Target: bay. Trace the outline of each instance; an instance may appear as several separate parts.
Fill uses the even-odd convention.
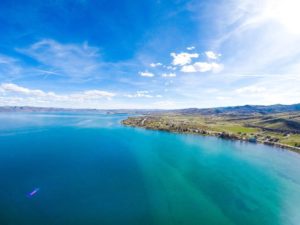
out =
[[[250,225],[254,224],[267,225],[300,225],[300,155],[289,151],[263,145],[224,140],[210,137],[166,133],[121,126],[120,121],[129,115],[70,114],[4,113],[0,115],[0,225],[50,225],[71,224],[75,225],[114,224],[157,224],[187,224]]]

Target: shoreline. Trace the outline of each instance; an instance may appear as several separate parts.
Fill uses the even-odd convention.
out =
[[[270,141],[247,138],[241,138],[241,137],[231,133],[227,132],[216,132],[211,130],[199,129],[193,129],[189,128],[181,129],[178,128],[172,129],[163,128],[154,126],[150,126],[145,124],[148,118],[146,117],[130,117],[126,119],[121,121],[121,124],[125,126],[132,127],[136,127],[143,128],[147,130],[151,130],[162,131],[171,133],[184,134],[190,134],[202,136],[208,136],[235,141],[238,141],[252,143],[257,143],[275,147],[295,152],[299,154],[300,154],[300,147],[297,147],[281,143],[275,142]]]

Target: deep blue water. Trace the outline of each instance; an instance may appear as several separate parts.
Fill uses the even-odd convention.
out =
[[[222,140],[217,138],[175,134],[125,127],[119,124],[127,115],[59,114],[0,114],[0,225],[59,225],[138,224],[145,225],[150,224],[161,225],[175,224],[234,225],[296,225],[300,224],[300,155],[289,151],[261,145]],[[35,194],[28,196],[35,189]]]

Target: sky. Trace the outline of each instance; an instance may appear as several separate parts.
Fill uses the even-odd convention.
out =
[[[72,0],[0,0],[0,106],[27,106],[114,109],[127,108],[168,109],[198,107],[202,108],[251,104],[259,105],[300,103],[300,1],[295,0]]]

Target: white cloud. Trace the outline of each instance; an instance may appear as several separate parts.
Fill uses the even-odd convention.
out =
[[[191,65],[182,66],[181,71],[186,73],[203,72],[208,72],[210,71],[216,73],[220,72],[223,68],[223,65],[221,64],[215,63],[201,62],[197,62]]]
[[[132,94],[128,94],[124,95],[125,97],[132,98],[156,98],[154,97],[159,98],[163,97],[160,95],[151,95],[149,91],[137,91],[136,93]]]
[[[171,66],[167,66],[166,69],[170,70],[174,70],[173,71],[177,69],[176,67]]]
[[[164,73],[160,76],[167,78],[177,77],[176,76],[176,74],[174,73]]]
[[[194,50],[196,48],[193,46],[189,46],[191,47],[188,47],[185,49],[190,50]]]
[[[250,85],[252,86],[248,86],[236,89],[235,92],[239,94],[246,93],[262,93],[266,91],[266,89],[267,88],[254,85]]]
[[[154,77],[154,74],[146,71],[144,72],[139,72],[139,75],[143,77]]]
[[[76,108],[80,106],[80,103],[96,103],[97,100],[104,99],[109,100],[116,95],[115,93],[99,90],[88,90],[70,93],[71,94],[59,94],[52,92],[46,92],[42,90],[36,89],[31,89],[27,88],[11,83],[2,83],[0,86],[0,97],[5,98],[7,102],[10,100],[15,101],[19,99],[21,104],[25,104],[30,101],[33,106],[41,102],[45,103],[47,107],[54,104],[58,105],[61,104],[71,105]]]
[[[31,57],[35,59],[44,65],[49,67],[57,73],[67,76],[76,78],[91,77],[97,75],[100,67],[98,49],[99,48],[91,47],[86,43],[81,45],[69,44],[62,44],[50,39],[45,39],[35,43],[28,48],[24,49],[17,49],[18,51]]]
[[[218,54],[212,51],[206,51],[205,54],[207,57],[207,58],[212,59],[218,59],[219,56],[221,56],[221,54]]]
[[[197,72],[197,71],[194,66],[195,65],[186,65],[188,66],[183,66],[181,69],[182,72],[186,73],[190,73]]]
[[[3,83],[0,85],[0,89],[2,93],[6,93],[6,92],[10,93],[14,93],[24,95],[29,95],[39,97],[52,96],[56,95],[52,92],[47,92],[47,93],[41,90],[35,89],[30,89],[23,87],[17,85],[12,83]]]
[[[164,65],[163,67],[168,70],[173,70],[174,72],[177,68],[178,67],[172,66],[166,66]]]
[[[217,96],[216,99],[222,101],[230,100],[233,98],[226,96]]]
[[[87,91],[81,92],[78,94],[73,94],[74,97],[78,96],[79,97],[90,99],[96,99],[105,97],[107,98],[111,98],[115,96],[117,94],[105,91],[97,90],[89,90]]]
[[[170,54],[173,58],[172,64],[176,66],[177,65],[183,66],[191,63],[192,62],[192,58],[198,58],[199,56],[199,54],[195,53],[189,53],[181,52],[183,53],[175,54],[177,53],[172,53]]]
[[[156,68],[154,67],[162,66],[162,63],[152,63],[151,62],[150,67]]]

